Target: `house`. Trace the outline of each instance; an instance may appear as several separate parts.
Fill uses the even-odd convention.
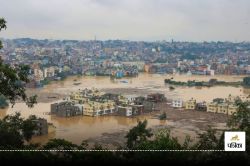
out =
[[[176,99],[172,101],[172,107],[175,108],[182,108],[183,106],[183,101],[180,99]]]
[[[164,94],[156,93],[154,94],[150,94],[147,96],[147,100],[149,101],[156,102],[162,102],[166,101],[165,95]]]
[[[128,117],[133,115],[133,108],[130,106],[117,106],[117,113],[118,115],[127,116]]]
[[[219,103],[217,106],[217,113],[226,114],[227,114],[228,106],[228,104],[226,103]]]
[[[37,127],[34,132],[34,135],[39,136],[48,134],[48,124],[46,119],[40,118],[35,120],[32,120],[36,123]]]
[[[90,89],[84,88],[86,89],[80,90],[80,89],[76,92],[71,93],[70,98],[70,99],[79,103],[83,103],[89,100],[89,99],[100,98],[103,94],[104,96],[104,93],[99,91],[99,90],[94,88]]]
[[[65,102],[51,104],[51,114],[55,114],[56,116],[63,117],[70,117],[74,116],[83,115],[83,106],[84,105],[76,104],[73,102],[67,101],[63,101]]]
[[[228,109],[227,113],[228,111],[228,115],[232,115],[238,111],[238,107],[236,105],[230,104],[229,103]]]
[[[142,96],[138,96],[140,97],[136,97],[134,101],[135,104],[138,105],[143,105],[143,102],[146,101],[146,98]]]
[[[217,113],[228,114],[228,104],[226,103],[219,103],[217,106]]]
[[[100,97],[107,100],[111,100],[115,102],[116,103],[118,103],[119,99],[119,94],[106,93],[104,94]]]
[[[88,101],[84,103],[84,108],[83,115],[88,116],[100,116],[114,113],[116,111],[115,106],[115,102],[109,100],[109,101],[98,102],[94,101]]]
[[[210,112],[217,113],[217,107],[218,103],[216,102],[210,102],[212,103],[208,103],[207,108],[207,112]]]
[[[124,96],[126,99],[128,103],[133,103],[134,102],[136,97],[138,96],[136,95],[124,95]]]
[[[207,112],[221,113],[224,114],[231,115],[235,113],[236,111],[237,113],[238,107],[231,103],[227,102],[217,103],[219,102],[212,102],[208,104],[207,107]]]
[[[134,102],[135,98],[135,96],[131,95],[132,96],[127,95],[127,96],[120,95],[118,96],[118,100],[117,104],[119,105],[123,105],[123,104],[127,105],[128,104],[132,104]]]
[[[140,115],[144,113],[144,106],[142,105],[130,105],[132,108],[132,115]]]
[[[143,105],[144,109],[144,113],[145,111],[146,113],[151,112],[155,110],[155,103],[150,101],[143,101],[142,105]]]
[[[199,102],[201,103],[197,103],[195,109],[197,111],[202,111],[206,112],[207,111],[207,107],[206,102]]]
[[[37,82],[38,81],[44,80],[44,76],[43,71],[39,68],[34,68],[33,71],[34,78]]]
[[[50,77],[54,77],[55,75],[55,68],[53,67],[47,67],[49,68],[44,68],[43,71],[44,78]]]
[[[185,109],[188,110],[194,110],[196,106],[196,100],[192,98],[186,102],[185,103]]]

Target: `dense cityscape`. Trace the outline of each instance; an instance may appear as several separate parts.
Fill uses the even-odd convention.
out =
[[[113,76],[119,78],[126,76],[136,76],[141,72],[169,74],[182,73],[197,75],[246,75],[250,73],[250,63],[249,59],[250,51],[250,42],[235,43],[227,42],[202,42],[202,43],[166,41],[152,42],[142,42],[116,40],[102,41],[95,40],[89,41],[65,40],[40,40],[24,38],[22,39],[4,39],[3,42],[4,47],[0,53],[3,60],[11,65],[22,64],[27,64],[31,66],[31,71],[33,83],[32,86],[39,85],[41,81],[44,85],[48,80],[61,79],[69,75]]]

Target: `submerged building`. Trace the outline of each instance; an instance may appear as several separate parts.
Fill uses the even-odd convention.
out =
[[[89,101],[84,103],[84,108],[83,115],[88,116],[100,116],[109,114],[113,114],[116,111],[115,106],[115,102],[111,101],[95,102],[97,101]]]
[[[34,131],[34,135],[39,136],[48,134],[48,124],[46,119],[40,118],[35,120],[32,120],[36,123],[37,127]]]
[[[73,102],[66,101],[64,102],[51,104],[51,114],[53,114],[60,117],[69,117],[83,115],[83,105],[79,104],[76,104]]]

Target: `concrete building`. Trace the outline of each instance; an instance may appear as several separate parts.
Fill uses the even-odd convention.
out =
[[[141,61],[134,61],[130,62],[123,62],[121,63],[125,65],[136,66],[137,67],[139,71],[144,71],[145,62]]]
[[[34,72],[34,77],[36,81],[40,81],[45,79],[44,78],[43,71],[38,68],[36,68],[32,71]]]
[[[189,100],[185,102],[185,109],[190,110],[194,110],[196,106],[196,100],[192,98],[192,99]]]
[[[37,128],[34,132],[34,135],[39,136],[48,134],[48,124],[46,119],[40,118],[33,121],[36,122],[37,126]]]
[[[232,104],[229,104],[228,109],[227,113],[228,111],[228,115],[232,115],[238,111],[238,107]]]
[[[130,106],[117,106],[117,113],[118,115],[127,116],[128,117],[133,115],[133,108]]]
[[[134,102],[137,96],[138,95],[124,95],[125,99],[127,102],[128,104],[129,102],[129,104]]]
[[[89,100],[89,99],[98,98],[102,96],[103,94],[104,96],[104,93],[99,91],[99,90],[94,88],[90,89],[86,89],[88,88],[81,90],[80,89],[76,92],[71,93],[70,98],[72,100],[78,102],[83,103]]]
[[[49,68],[44,68],[43,72],[44,74],[44,78],[50,77],[54,77],[55,75],[55,68],[53,67],[47,67]]]
[[[226,103],[219,103],[217,106],[217,113],[228,114],[228,104]]]
[[[218,105],[218,103],[216,102],[210,102],[212,103],[208,103],[207,108],[207,112],[210,112],[217,113]]]
[[[134,101],[135,104],[138,105],[142,105],[145,100],[146,102],[146,98],[142,96],[138,96],[140,97],[136,97]]]
[[[197,103],[195,109],[197,111],[202,111],[206,112],[207,111],[207,107],[206,102],[199,102],[201,103]]]
[[[114,113],[116,111],[115,106],[115,102],[111,101],[99,102],[92,101],[88,101],[84,103],[84,108],[83,115],[88,116],[100,116]]]
[[[235,113],[236,111],[237,113],[238,108],[237,106],[231,103],[225,103],[227,102],[220,103],[212,102],[208,104],[207,107],[207,112],[222,113],[222,114],[231,115]]]
[[[77,104],[76,104],[73,102],[66,101],[64,102],[51,104],[51,114],[53,114],[60,117],[69,117],[83,115],[83,105]]]
[[[155,103],[150,101],[146,101],[148,100],[144,101],[143,102],[142,104],[144,108],[144,112],[149,113],[147,112],[151,112],[155,110]]]
[[[150,94],[147,96],[147,100],[149,101],[156,102],[162,102],[166,101],[166,98],[164,94],[156,93],[154,94]]]
[[[130,105],[132,108],[132,114],[135,115],[140,115],[144,113],[144,106],[142,105]]]
[[[172,101],[172,107],[175,108],[182,108],[183,106],[183,101],[180,99],[176,99]]]

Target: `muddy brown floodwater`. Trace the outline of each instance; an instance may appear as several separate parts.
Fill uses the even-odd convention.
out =
[[[176,87],[175,90],[171,91],[168,86],[164,84],[164,79],[173,77],[175,80],[184,81],[192,80],[207,81],[212,78],[225,81],[242,81],[243,76],[197,76],[175,75],[141,74],[135,78],[126,78],[118,80],[112,80],[107,77],[81,77],[73,76],[68,78],[63,81],[53,82],[50,84],[39,89],[28,89],[28,94],[37,94],[39,103],[31,109],[27,107],[24,103],[18,103],[12,108],[10,107],[0,111],[0,117],[3,117],[8,114],[12,114],[19,111],[23,117],[27,117],[33,114],[39,117],[46,118],[49,122],[53,123],[56,128],[47,135],[33,138],[33,142],[45,143],[52,138],[63,138],[79,145],[83,140],[88,140],[91,142],[116,145],[124,143],[124,137],[127,131],[132,127],[136,125],[138,120],[148,119],[148,126],[154,129],[163,128],[171,128],[173,135],[178,137],[182,141],[187,133],[195,138],[197,132],[204,130],[202,126],[206,126],[212,123],[213,126],[219,128],[225,128],[226,116],[222,115],[203,113],[193,113],[195,112],[182,113],[172,109],[164,110],[168,107],[163,107],[162,111],[173,111],[166,113],[170,115],[166,121],[161,121],[155,118],[154,115],[145,115],[134,118],[121,117],[117,116],[89,117],[84,116],[67,118],[60,118],[53,116],[47,114],[50,112],[50,104],[67,96],[70,92],[85,88],[90,88],[94,87],[106,92],[112,92],[126,94],[146,95],[153,92],[165,93],[166,97],[171,99],[178,98],[185,100],[189,99],[192,97],[200,101],[206,101],[208,102],[217,97],[226,98],[229,94],[234,95],[244,95],[246,96],[250,94],[250,90],[240,87],[220,86],[207,88],[183,87]],[[75,80],[80,83],[79,85],[74,85]]]

